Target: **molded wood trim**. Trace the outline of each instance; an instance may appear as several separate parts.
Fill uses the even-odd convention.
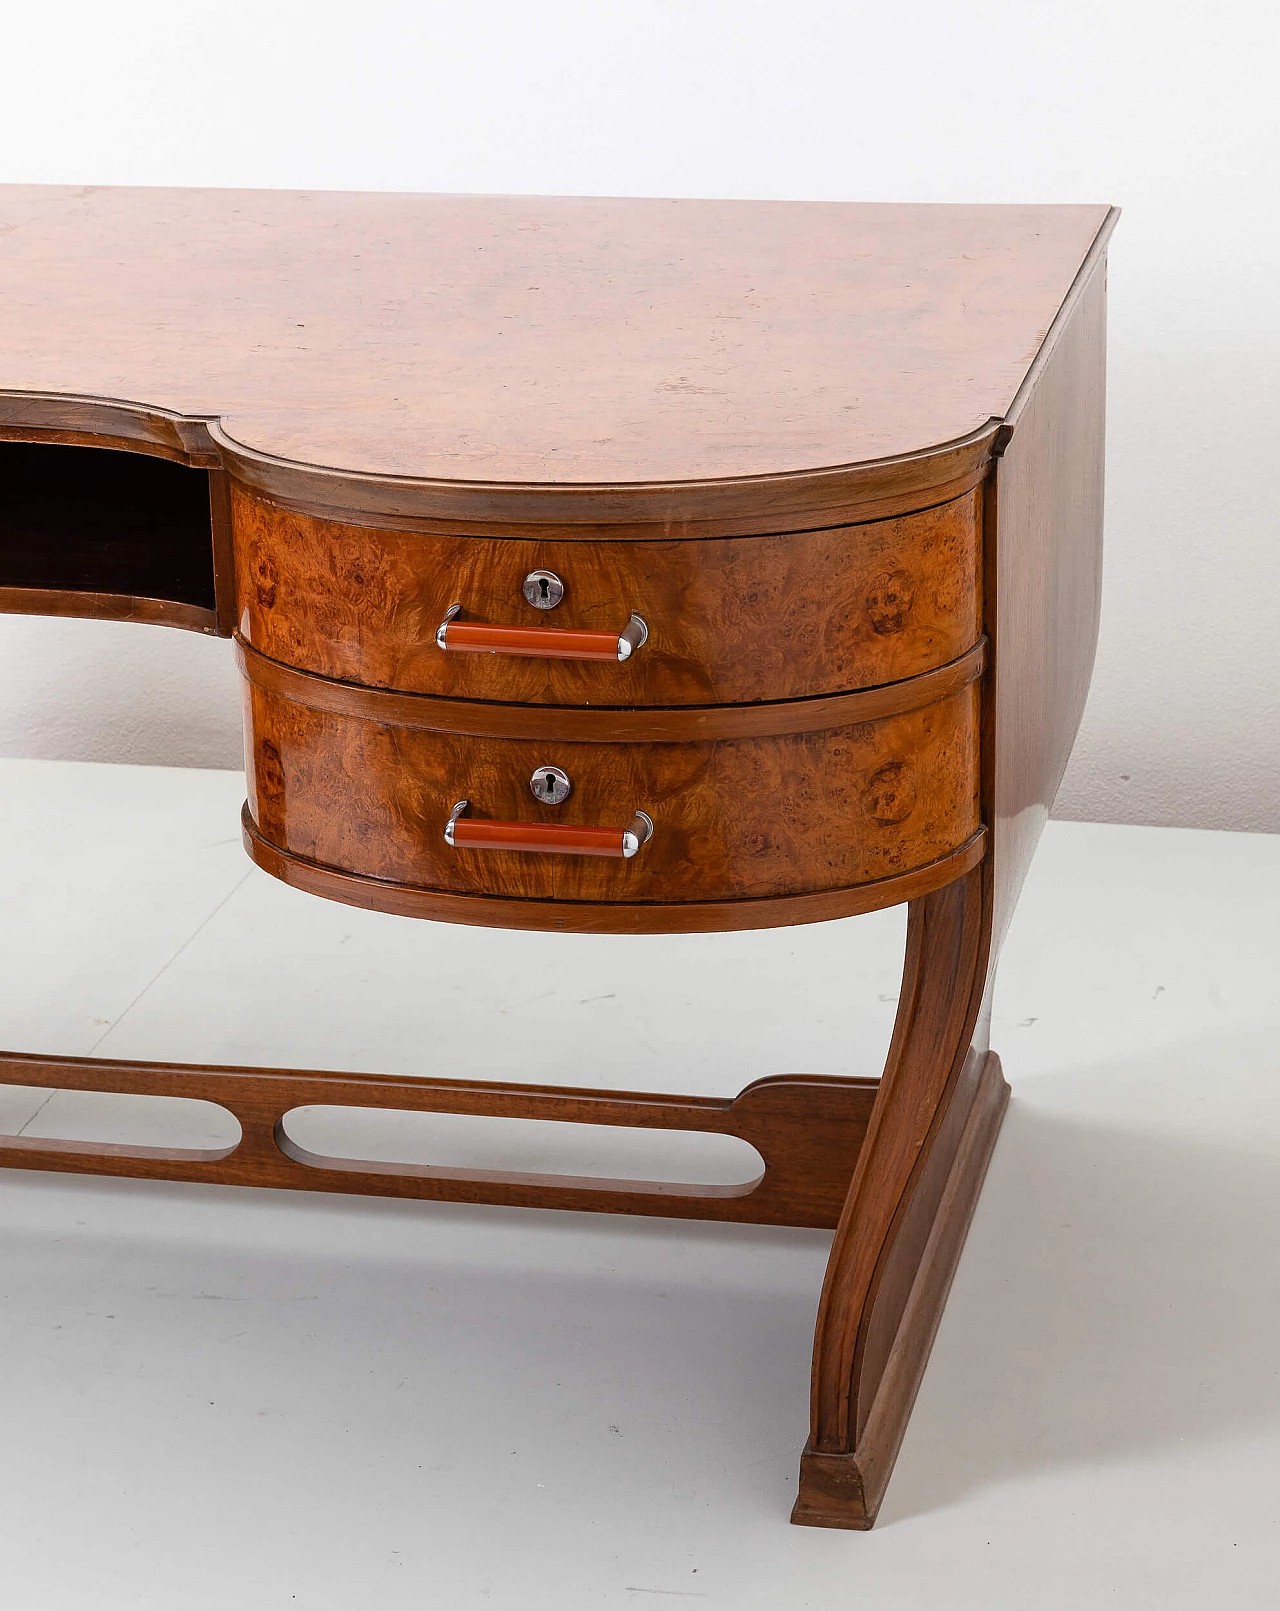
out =
[[[265,871],[296,888],[358,907],[429,919],[489,927],[581,933],[695,933],[784,926],[842,918],[908,902],[951,883],[979,864],[985,852],[986,832],[982,828],[952,854],[911,872],[847,888],[797,895],[712,902],[648,903],[559,901],[464,894],[418,888],[340,871],[280,850],[259,834],[246,806],[242,814],[243,839],[249,856]]]
[[[900,714],[939,702],[979,679],[986,665],[986,639],[948,665],[901,682],[839,695],[741,705],[615,709],[497,703],[391,692],[328,679],[284,665],[259,653],[236,634],[236,654],[245,679],[264,690],[313,709],[397,726],[469,736],[574,742],[647,743],[732,739],[820,731]]]

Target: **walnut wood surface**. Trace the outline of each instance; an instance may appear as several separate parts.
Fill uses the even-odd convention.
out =
[[[706,933],[781,927],[850,917],[909,902],[946,885],[982,861],[987,831],[980,829],[955,852],[910,872],[850,887],[799,895],[725,901],[628,902],[619,900],[589,902],[551,901],[427,890],[338,871],[280,850],[258,835],[246,804],[242,812],[242,838],[247,852],[257,865],[291,887],[354,907],[422,919],[521,930],[608,934]]]
[[[959,497],[983,480],[1001,424],[996,418],[960,441],[869,464],[722,481],[604,486],[564,483],[494,484],[367,476],[255,454],[229,438],[216,419],[192,416],[120,400],[0,391],[0,439],[124,449],[232,474],[242,486],[279,507],[321,518],[395,530],[457,535],[534,537],[551,527],[557,541],[622,541],[769,534],[887,519]]]
[[[900,1226],[908,1189],[969,1055],[983,995],[988,945],[983,908],[984,870],[979,868],[910,908],[904,978],[893,1039],[868,1135],[833,1248],[819,1318],[814,1361],[814,1417],[810,1446],[825,1453],[854,1449],[888,1351],[870,1347],[877,1298],[889,1298],[896,1309],[886,1330],[893,1337],[906,1294],[885,1294],[883,1274],[891,1233]]]
[[[871,1529],[879,1511],[921,1382],[1010,1095],[998,1057],[988,1051],[954,1152],[935,1151],[948,1165],[894,1340],[867,1410],[855,1451],[826,1453],[807,1444],[801,1458],[801,1486],[791,1520],[797,1524],[861,1531]]]
[[[209,473],[210,516],[217,627],[220,636],[231,636],[235,629],[236,609],[235,559],[231,523],[232,518],[230,478],[224,470],[212,469]]]
[[[1074,739],[1084,701],[1096,636],[1101,527],[1105,269],[1102,240],[1085,263],[1000,436],[994,495],[987,503],[987,629],[992,639],[994,669],[984,706],[984,814],[994,822],[991,856],[963,880],[912,905],[898,1020],[880,1093],[832,1252],[815,1341],[811,1437],[802,1459],[796,1522],[862,1529],[872,1524],[888,1479],[998,1124],[1004,1082],[993,1079],[987,1045],[994,968],[1000,942]]]
[[[257,456],[369,475],[508,485],[673,483],[763,476],[896,458],[964,437],[1004,414],[1107,211],[1103,207],[929,206],[445,196],[9,186],[0,191],[2,336],[0,362],[9,390],[121,400],[220,422],[226,438]]]
[[[858,1454],[860,1440],[895,1342],[923,1248],[890,1280],[887,1275],[923,1174],[951,1112],[962,1117],[944,1163],[950,1166],[972,1099],[953,1101],[967,1066],[980,1071],[986,1053],[972,1048],[984,991],[989,947],[989,877],[981,867],[910,907],[903,984],[893,1038],[868,1132],[833,1245],[820,1306],[814,1348],[811,1434],[801,1465],[800,1490],[793,1519],[808,1524],[866,1528],[875,1519]]]
[[[1102,487],[1106,210],[340,196],[0,189],[1,440],[125,447],[210,471],[217,627],[245,634],[249,854],[288,883],[355,904],[458,921],[594,931],[674,931],[810,921],[909,899],[908,951],[894,1040],[869,1118],[865,1084],[790,1077],[749,1088],[734,1103],[523,1087],[58,1059],[0,1058],[0,1077],[28,1084],[197,1095],[229,1106],[244,1135],[225,1155],[7,1139],[1,1165],[837,1227],[815,1338],[812,1423],[794,1519],[819,1526],[868,1527],[883,1496],[1007,1094],[987,1045],[994,959],[1075,736],[1096,643]],[[719,1188],[485,1174],[312,1157],[288,1137],[288,1108],[317,1101],[722,1130],[757,1144],[768,1164],[762,1182]],[[473,619],[615,632],[636,609],[653,636],[627,664],[575,666],[440,655],[433,632],[454,601]],[[598,826],[649,811],[656,833],[633,862],[449,849],[442,827],[460,797],[482,817]],[[569,585],[560,610],[533,621],[519,584],[532,568],[556,569]],[[527,780],[545,762],[565,767],[575,789],[557,809],[534,802]],[[76,588],[0,590],[60,611],[80,608]]]
[[[1106,263],[1096,252],[1086,265],[1005,431],[989,506],[987,562],[995,582],[989,593],[989,630],[997,644],[986,750],[992,769],[989,816],[999,848],[996,856],[995,943],[1000,946],[1068,760],[1084,707],[1094,662],[1101,606],[1106,362]]]
[[[839,1216],[864,1136],[876,1088],[876,1081],[790,1074],[757,1080],[731,1100],[493,1082],[0,1054],[0,1082],[37,1087],[139,1093],[210,1101],[230,1110],[241,1126],[241,1141],[224,1149],[178,1149],[0,1136],[0,1166],[412,1198],[830,1228]],[[288,1138],[289,1111],[314,1104],[508,1117],[737,1135],[757,1148],[766,1168],[756,1180],[728,1186],[544,1175],[389,1163],[313,1155]]]
[[[245,700],[250,813],[260,835],[279,849],[329,868],[418,888],[550,901],[668,902],[747,899],[839,889],[909,872],[961,848],[978,829],[978,694],[972,685],[936,704],[873,722],[824,731],[705,743],[589,744],[474,738],[392,726],[306,708],[247,682]],[[632,861],[576,860],[450,849],[442,834],[454,802],[466,798],[477,817],[593,825],[628,822],[636,809],[646,810],[656,823],[653,838]],[[561,806],[543,806],[530,794],[529,777],[544,763],[562,767],[574,788]]]
[[[792,699],[895,682],[951,661],[971,647],[981,633],[981,491],[911,515],[848,527],[767,537],[649,542],[567,542],[444,536],[356,527],[280,510],[235,488],[232,497],[240,632],[255,648],[276,661],[340,680],[393,689],[477,699],[601,706],[708,704]],[[465,619],[553,632],[568,628],[618,634],[635,610],[648,625],[650,639],[625,662],[583,663],[444,653],[436,645],[435,632],[454,603],[462,604]],[[550,569],[565,582],[565,599],[553,610],[536,610],[520,591],[527,573]]]
[[[174,627],[215,636],[220,634],[216,611],[170,600],[112,593],[23,587],[0,587],[0,614],[11,614],[124,621]]]
[[[976,681],[987,665],[987,645],[984,637],[957,660],[908,680],[844,694],[739,705],[652,707],[557,706],[456,699],[430,695],[393,693],[320,677],[267,659],[237,637],[236,650],[240,669],[260,688],[316,710],[363,718],[376,723],[482,737],[516,738],[593,743],[633,743],[736,738],[818,731],[877,720],[938,702]]]

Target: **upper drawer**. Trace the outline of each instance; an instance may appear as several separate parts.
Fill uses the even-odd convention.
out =
[[[598,541],[450,536],[345,525],[277,508],[237,488],[232,498],[240,633],[261,653],[284,664],[367,686],[474,699],[592,706],[695,705],[782,700],[874,686],[906,678],[953,660],[975,643],[981,631],[980,563],[981,487],[939,507],[873,523],[785,535],[661,541]],[[615,640],[634,612],[647,624],[648,640],[625,660],[583,660],[441,650],[436,633],[454,604],[461,622],[531,630],[553,650],[567,645],[559,630],[590,631]],[[553,608],[535,608],[524,595],[524,581],[534,571],[549,572],[563,583],[563,599]]]

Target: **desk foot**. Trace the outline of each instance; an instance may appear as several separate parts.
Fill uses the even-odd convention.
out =
[[[832,1250],[815,1336],[812,1434],[801,1458],[799,1496],[791,1519],[799,1524],[867,1530],[875,1520],[900,1445],[1009,1097],[998,1058],[987,1050],[980,1021],[988,958],[987,893],[980,869],[911,907],[902,997],[885,1073]]]
[[[858,1451],[846,1454],[823,1453],[807,1446],[801,1457],[799,1494],[790,1519],[797,1524],[867,1531],[874,1523],[908,1422],[1008,1102],[1009,1089],[996,1054],[988,1054],[980,1082],[881,1384],[871,1405]]]

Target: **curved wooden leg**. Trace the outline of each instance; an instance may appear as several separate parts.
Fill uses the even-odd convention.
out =
[[[987,1051],[985,996],[991,928],[987,864],[910,907],[902,993],[885,1071],[832,1248],[818,1318],[814,1350],[811,1435],[801,1460],[800,1486],[793,1522],[864,1530],[872,1525],[896,1456],[1007,1099],[998,1061]]]

